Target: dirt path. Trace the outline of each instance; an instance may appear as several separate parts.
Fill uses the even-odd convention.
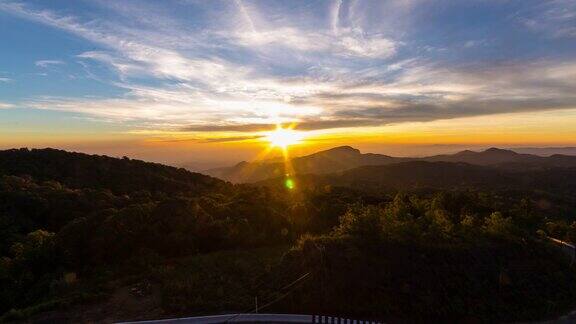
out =
[[[161,318],[163,314],[160,304],[160,293],[158,289],[146,283],[140,283],[136,285],[117,288],[108,300],[82,305],[75,305],[65,310],[54,311],[43,313],[33,317],[26,322],[30,323],[111,323],[124,320],[140,320]]]

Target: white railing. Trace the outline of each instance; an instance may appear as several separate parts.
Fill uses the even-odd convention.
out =
[[[331,316],[311,315],[279,314],[228,314],[226,315],[205,316],[197,317],[178,318],[159,320],[154,320],[130,322],[123,322],[117,324],[143,324],[147,323],[152,324],[162,323],[167,324],[206,324],[229,323],[252,323],[256,322],[269,323],[327,323],[350,324],[377,324],[383,322],[355,320]]]

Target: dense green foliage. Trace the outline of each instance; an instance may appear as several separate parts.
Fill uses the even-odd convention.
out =
[[[327,234],[318,236],[304,236],[285,261],[303,272],[311,272],[315,276],[299,294],[294,309],[305,309],[310,312],[386,318],[436,319],[440,320],[471,318],[495,321],[539,318],[544,315],[565,311],[576,296],[576,285],[574,273],[568,266],[564,255],[547,242],[530,235],[540,225],[540,220],[528,213],[500,213],[465,196],[441,194],[427,199],[399,195],[390,203],[380,206],[354,206],[342,216],[340,224]]]
[[[103,156],[81,154],[51,149],[35,150],[19,149],[0,151],[0,174],[21,176],[25,175],[33,177],[36,181],[57,181],[70,188],[81,188],[104,189],[117,194],[128,194],[142,191],[157,194],[167,195],[179,193],[195,194],[213,190],[224,185],[224,182],[211,177],[168,166],[125,158],[119,159]]]
[[[237,187],[212,178],[169,167],[125,159],[116,159],[50,150],[18,150],[0,153],[10,159],[0,159],[1,173],[18,175],[0,175],[0,263],[0,311],[23,307],[40,301],[48,295],[57,296],[65,273],[75,273],[81,278],[90,277],[92,270],[128,262],[138,263],[156,259],[178,257],[225,249],[281,244],[293,239],[288,219],[284,217],[285,206],[280,202],[276,203],[268,190],[246,187]]]
[[[192,315],[228,311],[246,311],[256,295],[266,300],[282,297],[267,309],[271,311],[314,312],[376,318],[462,318],[468,315],[485,320],[514,320],[540,318],[563,311],[576,294],[575,277],[562,254],[544,238],[545,234],[575,242],[573,169],[537,170],[498,178],[484,168],[470,175],[460,169],[480,167],[444,163],[439,174],[419,169],[424,162],[412,162],[385,172],[356,177],[356,181],[332,182],[311,178],[296,182],[296,190],[272,186],[233,185],[210,177],[152,163],[51,150],[13,150],[0,152],[0,313],[31,307],[39,310],[111,291],[109,282],[135,276],[155,283],[162,294],[162,306],[168,314]],[[311,275],[300,285],[292,287],[286,298],[280,288],[307,273]],[[498,186],[476,186],[465,177],[488,178]],[[394,187],[395,183],[405,184],[411,173],[416,182],[426,179],[426,186]],[[282,251],[291,244],[295,247],[281,259]],[[461,181],[449,181],[454,171]],[[361,168],[358,175],[371,173]],[[346,178],[346,173],[334,177]]]
[[[254,298],[259,296],[262,305],[268,296],[273,296],[276,292],[274,284],[282,280],[278,270],[282,255],[286,252],[287,248],[281,247],[263,248],[235,251],[223,251],[209,254],[205,254],[179,259],[173,265],[154,268],[152,275],[159,282],[162,293],[162,306],[171,313],[186,314],[192,310],[197,314],[213,314],[227,311],[231,309],[247,311],[254,309]]]

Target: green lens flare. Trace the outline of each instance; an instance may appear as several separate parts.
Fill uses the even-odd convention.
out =
[[[289,178],[285,180],[285,184],[286,188],[291,189],[295,188],[294,187],[294,181],[291,179]]]

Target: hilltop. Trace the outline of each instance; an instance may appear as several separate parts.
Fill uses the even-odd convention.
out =
[[[38,181],[56,181],[72,188],[108,189],[116,193],[129,193],[146,190],[153,192],[160,191],[166,193],[189,192],[206,192],[224,186],[224,182],[220,180],[198,173],[190,172],[182,168],[176,168],[160,164],[125,158],[119,159],[106,156],[84,154],[54,149],[29,149],[23,148],[0,151],[0,175],[29,176]]]

